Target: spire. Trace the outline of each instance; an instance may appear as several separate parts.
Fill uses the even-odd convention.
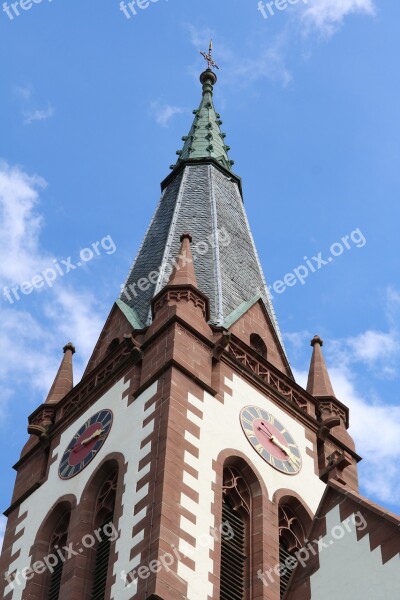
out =
[[[231,172],[233,161],[230,161],[228,155],[229,147],[225,143],[226,134],[222,133],[220,127],[222,123],[220,116],[215,110],[213,102],[213,88],[217,81],[217,77],[210,67],[219,68],[214,61],[212,57],[212,41],[208,54],[201,52],[208,64],[208,68],[201,74],[200,79],[202,86],[202,99],[199,108],[193,111],[195,117],[192,126],[188,135],[183,137],[184,144],[183,149],[177,152],[179,158],[177,163],[170,168],[174,168],[184,161],[190,159],[196,159],[213,158]]]
[[[322,351],[323,341],[319,336],[315,336],[311,342],[311,346],[313,346],[313,351],[307,385],[307,391],[316,398],[331,397],[335,398],[335,394],[331,383],[328,371]]]
[[[73,372],[72,357],[75,352],[75,348],[71,342],[63,348],[64,356],[45,403],[48,404],[57,404],[73,387]]]
[[[198,288],[198,286],[194,269],[194,264],[191,249],[192,236],[188,233],[184,233],[180,239],[181,243],[181,247],[168,283],[169,286],[176,286],[191,285],[196,288]]]
[[[173,171],[161,184],[162,195],[145,237],[121,291],[120,302],[127,305],[136,322],[142,324],[142,328],[151,325],[153,317],[152,303],[154,299],[170,281],[171,268],[180,252],[182,232],[189,230],[193,236],[194,243],[191,248],[195,262],[197,286],[201,293],[209,299],[210,324],[222,327],[229,322],[237,309],[256,297],[262,300],[284,354],[283,341],[245,210],[240,178],[232,172],[232,165],[228,157],[228,148],[220,129],[220,117],[213,106],[213,89],[218,77],[212,69],[218,69],[211,56],[212,49],[205,57],[209,66],[200,77],[203,88],[203,94],[199,109],[195,111],[195,119]],[[187,271],[187,276],[193,277],[194,273]]]

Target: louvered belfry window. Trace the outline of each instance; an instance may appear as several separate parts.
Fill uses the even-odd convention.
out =
[[[104,484],[99,494],[96,507],[97,523],[100,523],[99,541],[96,549],[91,600],[105,600],[111,548],[111,542],[110,537],[106,533],[108,530],[107,525],[113,524],[116,495],[118,472],[113,472]]]
[[[100,534],[101,540],[97,546],[94,573],[92,596],[92,600],[104,600],[107,581],[109,560],[110,556],[111,544],[109,537],[104,534],[104,527],[113,522],[113,514],[110,514],[101,527],[102,530]]]
[[[224,476],[222,518],[221,554],[220,595],[220,600],[250,600],[249,556],[250,540],[251,496],[250,491],[244,479],[236,469],[229,467],[225,469]]]
[[[283,568],[288,564],[291,568],[281,569],[280,586],[280,597],[284,598],[297,562],[294,555],[304,546],[305,540],[305,534],[303,526],[298,517],[291,507],[285,505],[279,507],[279,536],[280,564]]]
[[[48,596],[47,595],[48,600],[59,600],[64,563],[58,552],[62,552],[63,547],[67,545],[68,531],[70,517],[69,513],[61,518],[52,536],[50,543],[50,554],[54,554],[59,557],[57,564],[53,567],[53,571],[51,574]]]
[[[282,542],[280,542],[280,549],[279,547],[280,555],[280,565],[284,565],[289,564],[288,561],[292,561],[289,563],[294,566],[294,562],[298,563],[295,558],[293,553],[288,552],[286,545]],[[292,573],[291,569],[281,570],[280,585],[280,594],[281,598],[283,598],[289,585],[291,579]]]

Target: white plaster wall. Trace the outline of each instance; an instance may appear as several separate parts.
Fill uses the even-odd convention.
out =
[[[178,573],[188,584],[188,600],[207,600],[208,595],[213,596],[213,586],[208,583],[208,574],[213,572],[213,565],[208,552],[215,545],[212,538],[207,545],[204,537],[215,525],[211,511],[214,495],[211,489],[211,481],[214,476],[212,465],[222,451],[228,448],[236,449],[246,455],[261,475],[271,500],[277,490],[284,488],[295,491],[315,513],[324,492],[325,486],[315,473],[314,459],[306,454],[306,448],[312,449],[312,444],[306,438],[305,428],[266,397],[235,374],[232,381],[226,378],[225,384],[232,389],[232,396],[225,394],[223,405],[209,394],[205,394],[203,403],[190,394],[189,402],[204,413],[202,421],[190,411],[188,417],[201,428],[200,442],[186,431],[186,439],[199,449],[199,459],[185,453],[185,462],[199,471],[199,481],[185,474],[184,479],[199,495],[199,504],[193,503],[182,494],[181,503],[196,515],[197,521],[195,526],[184,519],[180,520],[182,529],[197,539],[197,547],[191,554],[196,566],[195,572],[180,563],[178,567]],[[298,475],[289,476],[279,472],[266,463],[252,447],[243,433],[240,421],[240,412],[246,405],[256,405],[272,413],[288,430],[298,444],[303,460],[302,469]],[[179,549],[184,553],[188,546],[182,541]]]
[[[149,451],[149,447],[140,450],[141,441],[153,431],[154,425],[153,420],[142,430],[142,422],[154,409],[153,405],[146,413],[143,406],[157,392],[157,381],[150,387],[128,407],[126,397],[122,398],[124,391],[130,386],[121,379],[92,406],[71,426],[62,434],[59,446],[53,451],[53,458],[56,454],[59,460],[51,464],[48,481],[20,505],[19,516],[27,511],[27,516],[18,527],[17,531],[25,528],[24,535],[13,544],[12,553],[20,552],[19,557],[10,565],[9,572],[18,571],[30,566],[31,562],[29,552],[41,524],[51,507],[65,494],[74,494],[78,503],[88,481],[108,453],[121,452],[128,463],[128,469],[125,478],[126,489],[123,497],[124,511],[117,527],[122,530],[121,538],[117,541],[118,559],[113,572],[117,575],[117,582],[114,587],[118,591],[117,598],[123,600],[129,597],[128,593],[121,588],[122,580],[118,577],[122,570],[129,570],[130,566],[129,556],[133,545],[131,535],[132,527],[142,518],[143,514],[133,517],[133,506],[147,493],[146,486],[140,491],[140,495],[136,493],[136,483],[146,472],[146,468],[138,473],[138,463]],[[63,453],[78,429],[94,414],[103,409],[113,410],[114,421],[109,435],[98,455],[81,474],[68,481],[61,480],[58,475],[58,467]],[[12,600],[21,600],[25,585],[19,585],[13,590]],[[9,586],[4,593],[12,591]]]
[[[327,514],[327,534],[323,541],[329,546],[320,552],[320,568],[311,578],[312,600],[377,600],[400,598],[400,559],[399,554],[383,565],[380,546],[371,552],[369,534],[357,542],[356,527],[349,522],[350,533],[341,523],[339,505]],[[339,526],[345,533],[341,539],[334,539],[341,537]],[[338,526],[337,530],[333,529]]]

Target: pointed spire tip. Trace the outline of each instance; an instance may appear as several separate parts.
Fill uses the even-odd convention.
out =
[[[313,339],[311,341],[311,346],[313,347],[317,344],[318,344],[322,347],[324,344],[324,343],[320,336],[316,335],[315,335]]]
[[[71,354],[75,354],[76,350],[76,349],[72,342],[68,342],[64,347],[63,350],[64,354],[69,350],[73,353]]]
[[[191,234],[187,232],[185,233],[183,233],[180,238],[181,243],[186,239],[188,239],[190,244],[191,242],[192,244],[193,239]]]

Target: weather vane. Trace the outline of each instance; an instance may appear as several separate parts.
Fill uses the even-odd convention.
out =
[[[220,68],[215,62],[212,57],[213,45],[212,39],[210,42],[209,51],[207,55],[204,51],[200,51],[200,53],[208,63],[208,68],[215,67],[216,69],[220,69]]]

